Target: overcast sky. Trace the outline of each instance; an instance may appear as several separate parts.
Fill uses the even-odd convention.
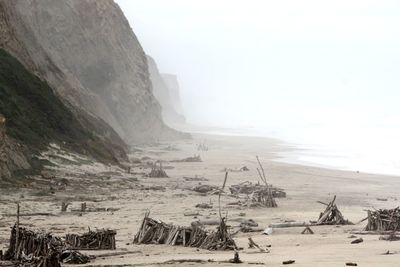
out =
[[[189,121],[195,123],[235,127],[242,126],[276,127],[317,125],[322,124],[342,125],[370,123],[400,123],[400,1],[338,0],[334,1],[264,0],[116,0],[123,10],[146,52],[155,58],[161,71],[178,75],[181,87],[184,108]]]

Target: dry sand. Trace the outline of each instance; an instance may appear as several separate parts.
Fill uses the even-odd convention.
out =
[[[238,200],[229,196],[222,196],[222,209],[228,216],[228,222],[236,231],[239,218],[253,219],[262,227],[266,227],[271,223],[278,223],[292,220],[302,222],[318,219],[319,214],[325,207],[316,201],[328,202],[337,194],[337,203],[345,218],[357,223],[366,216],[366,209],[377,208],[392,208],[398,206],[397,193],[400,188],[400,177],[383,176],[332,170],[275,162],[279,152],[289,149],[278,141],[266,138],[195,135],[193,140],[144,147],[132,154],[132,158],[148,157],[152,160],[172,160],[200,154],[204,162],[194,163],[163,163],[170,178],[147,178],[139,173],[148,173],[149,169],[137,166],[131,170],[139,174],[127,174],[121,169],[99,164],[93,165],[81,159],[55,151],[52,160],[60,165],[53,168],[57,174],[55,178],[50,174],[26,185],[35,188],[15,190],[3,187],[0,191],[0,249],[6,249],[11,227],[16,217],[6,216],[15,212],[15,201],[21,201],[21,213],[48,212],[55,216],[38,216],[22,217],[21,221],[26,227],[43,229],[61,236],[69,232],[84,232],[88,227],[117,229],[117,252],[130,252],[126,255],[105,258],[99,257],[87,266],[156,266],[160,265],[177,266],[229,266],[233,264],[207,261],[226,261],[233,257],[233,251],[216,252],[176,246],[152,245],[133,245],[132,240],[139,227],[144,214],[147,210],[151,210],[151,217],[179,225],[188,225],[196,219],[218,219],[217,196],[204,196],[189,190],[200,182],[187,182],[182,177],[204,177],[210,180],[200,183],[220,186],[223,181],[225,168],[236,169],[246,165],[251,171],[229,173],[227,186],[246,181],[258,182],[255,154],[259,156],[267,173],[268,182],[287,191],[287,198],[277,199],[278,208],[243,208],[225,205]],[[356,262],[360,266],[400,266],[400,242],[379,241],[379,235],[363,236],[365,242],[351,245],[350,231],[363,229],[366,222],[350,226],[328,226],[312,227],[315,235],[301,235],[302,227],[297,228],[275,229],[272,235],[268,236],[261,233],[239,233],[234,238],[238,246],[243,248],[240,254],[244,266],[258,264],[269,266],[282,266],[282,260],[296,260],[292,266],[345,266],[345,262]],[[117,208],[115,212],[71,212],[70,208],[78,210],[82,201],[87,201],[88,207]],[[269,253],[257,253],[257,249],[249,249],[247,239],[250,235],[262,248],[271,245]],[[65,191],[58,188],[59,184],[55,183],[49,193],[49,182],[66,177],[69,181]],[[200,259],[207,262],[197,263],[165,263],[166,261],[179,259]],[[61,201],[73,202],[67,213],[60,213]],[[205,202],[213,204],[213,209],[197,209],[194,205]],[[209,151],[197,151],[196,144],[205,140]],[[144,190],[151,185],[165,186],[166,190]],[[196,218],[182,214],[197,210],[201,215]],[[83,251],[90,255],[101,254],[105,251]],[[387,201],[378,201],[377,198],[387,198]],[[394,255],[382,255],[388,251]],[[177,150],[167,148],[168,144]],[[239,213],[246,213],[242,218]]]

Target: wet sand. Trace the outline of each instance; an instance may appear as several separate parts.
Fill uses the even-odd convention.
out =
[[[214,195],[204,196],[189,190],[198,183],[221,186],[224,178],[224,168],[237,169],[246,165],[251,171],[245,172],[229,172],[227,186],[246,181],[258,182],[256,155],[260,157],[267,174],[267,180],[275,186],[285,189],[288,198],[277,199],[278,208],[250,208],[226,205],[238,200],[228,195],[222,197],[222,209],[228,218],[228,224],[232,226],[232,232],[236,232],[240,218],[252,219],[265,228],[271,223],[279,223],[287,221],[307,222],[318,219],[319,214],[325,207],[316,201],[329,202],[336,194],[338,206],[345,218],[355,223],[366,217],[366,210],[374,208],[393,208],[399,205],[397,198],[400,187],[400,177],[385,176],[332,170],[275,162],[279,152],[291,149],[277,140],[251,137],[234,137],[198,134],[191,140],[140,147],[130,155],[132,159],[143,159],[131,171],[138,174],[128,174],[121,168],[99,164],[94,165],[85,160],[53,151],[51,158],[57,165],[50,173],[26,185],[28,189],[15,190],[2,188],[0,198],[0,249],[5,249],[15,217],[7,216],[15,213],[15,201],[21,201],[21,213],[47,212],[54,216],[30,216],[21,218],[22,225],[35,229],[44,229],[62,237],[67,233],[84,232],[88,227],[117,229],[117,252],[125,252],[130,254],[95,259],[87,266],[157,266],[161,265],[176,266],[231,266],[225,262],[234,256],[232,251],[217,252],[176,246],[154,245],[133,245],[132,241],[147,210],[151,211],[150,217],[169,223],[185,226],[198,219],[218,219],[218,197]],[[304,227],[277,229],[269,236],[258,233],[239,233],[233,237],[241,249],[240,254],[244,266],[263,264],[267,266],[281,266],[284,260],[295,260],[294,266],[345,266],[345,262],[356,262],[360,266],[399,266],[400,253],[399,242],[379,241],[379,235],[363,236],[364,242],[359,244],[351,244],[350,231],[364,229],[365,222],[356,225],[344,226],[324,226],[312,227],[314,235],[300,235]],[[150,171],[143,163],[162,159],[169,178],[149,178],[141,175]],[[81,202],[87,202],[88,208],[113,208],[119,210],[111,212],[72,212],[71,209],[79,209]],[[257,249],[248,248],[248,236],[265,249],[270,244],[269,253],[257,253]],[[203,162],[169,162],[170,160],[186,158],[200,153]],[[205,261],[196,263],[164,263],[176,259],[196,259]],[[68,201],[72,204],[66,213],[59,212],[62,201]],[[196,209],[195,204],[207,202],[213,205],[212,209]],[[197,151],[197,143],[205,141],[209,151]],[[186,181],[183,177],[193,177],[197,175],[209,181]],[[199,217],[183,216],[187,212],[200,212]],[[82,251],[89,255],[101,254],[105,251]],[[160,185],[166,190],[153,190],[148,186]],[[61,182],[62,177],[69,181],[64,190]],[[387,198],[387,201],[380,201],[376,198]],[[382,255],[388,251],[395,255]]]

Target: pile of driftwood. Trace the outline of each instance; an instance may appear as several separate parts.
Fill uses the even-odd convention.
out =
[[[242,194],[250,195],[255,192],[261,189],[266,189],[270,188],[271,190],[272,196],[275,198],[285,198],[286,196],[286,192],[282,189],[274,187],[271,185],[266,186],[259,183],[254,184],[248,181],[239,184],[230,186],[230,190],[231,194],[235,195]]]
[[[155,178],[168,178],[168,176],[163,167],[161,162],[157,162],[152,165],[152,167],[151,171],[148,175],[148,177]]]
[[[201,155],[195,155],[192,157],[188,157],[184,159],[174,160],[170,161],[173,162],[202,162],[202,160],[200,156]]]
[[[382,209],[374,211],[368,211],[368,218],[367,216],[368,221],[367,225],[365,228],[366,231],[396,231],[400,230],[400,208],[398,207],[394,209]]]
[[[176,226],[157,221],[148,217],[146,213],[138,233],[135,236],[134,243],[139,244],[157,244],[178,245],[190,247],[194,247],[211,250],[233,250],[237,249],[236,245],[227,230],[225,219],[221,219],[217,231],[208,232],[198,226],[194,225],[190,227],[184,227]]]
[[[63,246],[63,242],[58,238],[54,237],[47,233],[39,233],[28,230],[24,228],[20,228],[15,225],[12,229],[11,234],[9,247],[4,256],[4,260],[17,261],[23,266],[40,266],[57,267],[61,266],[59,260],[59,253]]]
[[[115,239],[116,231],[112,230],[105,230],[91,231],[90,228],[88,232],[81,235],[73,234],[67,234],[65,239],[67,244],[71,246],[72,249],[97,250],[112,250],[116,249],[116,244]]]
[[[347,225],[352,224],[351,222],[345,219],[335,203],[336,197],[335,195],[333,199],[329,204],[322,202],[318,201],[318,203],[320,203],[324,205],[326,205],[326,209],[321,213],[320,214],[319,218],[316,224],[319,225]]]

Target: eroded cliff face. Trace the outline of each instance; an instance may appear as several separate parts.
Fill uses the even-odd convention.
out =
[[[10,179],[12,176],[14,171],[23,169],[27,169],[31,168],[30,164],[24,154],[24,148],[11,138],[8,137],[6,133],[6,118],[0,113],[0,180],[6,179]]]
[[[162,111],[162,116],[164,120],[167,124],[172,126],[174,125],[181,124],[185,123],[185,118],[182,113],[178,112],[175,105],[175,94],[172,89],[164,78],[162,74],[161,74],[155,61],[152,57],[147,55],[147,59],[149,67],[150,76],[152,84],[153,92],[154,95],[160,104]]]
[[[140,44],[131,29],[123,13],[113,0],[0,0],[0,45],[15,56],[30,70],[47,81],[63,99],[78,109],[83,109],[89,113],[102,119],[108,124],[128,143],[144,142],[159,139],[169,139],[182,137],[182,135],[167,127],[162,121],[160,105],[152,94],[152,86],[149,76],[146,57]]]

